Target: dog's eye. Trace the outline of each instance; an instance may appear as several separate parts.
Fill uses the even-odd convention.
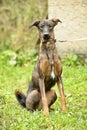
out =
[[[49,24],[49,29],[52,30],[54,28],[50,25]]]
[[[50,24],[47,26],[52,27]]]
[[[40,29],[42,30],[44,26],[45,25],[40,25]]]

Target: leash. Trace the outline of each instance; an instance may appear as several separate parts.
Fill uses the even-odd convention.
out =
[[[67,40],[56,40],[56,42],[70,42],[79,41],[83,41],[87,40],[87,37],[82,38],[75,39]]]

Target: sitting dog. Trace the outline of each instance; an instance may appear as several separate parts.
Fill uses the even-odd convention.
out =
[[[59,90],[61,98],[62,110],[65,111],[66,111],[66,102],[65,98],[64,93],[62,82],[62,76],[61,78],[62,70],[62,66],[59,58],[57,53],[57,49],[55,43],[54,31],[54,27],[59,23],[57,22],[62,22],[58,19],[45,19],[40,21],[39,20],[34,22],[30,25],[30,28],[34,26],[36,26],[37,27],[39,31],[40,41],[40,46],[39,53],[38,57],[37,62],[34,69],[27,93],[27,96],[24,95],[21,91],[17,90],[15,92],[16,97],[19,102],[22,106],[27,108],[27,110],[31,110],[33,111],[37,109],[43,109],[45,115],[49,115],[49,109],[52,104],[56,101],[57,97],[57,96],[54,90],[50,89],[57,83]]]

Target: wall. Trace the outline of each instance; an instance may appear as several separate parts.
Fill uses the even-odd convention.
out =
[[[58,18],[62,21],[62,25],[60,22],[59,25],[55,27],[55,36],[57,41],[56,45],[57,44],[59,54],[61,57],[65,57],[67,53],[71,53],[78,54],[82,55],[86,57],[87,55],[87,1],[85,0],[54,0],[48,0],[48,14],[49,18]]]

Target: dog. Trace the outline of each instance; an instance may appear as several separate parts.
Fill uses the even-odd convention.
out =
[[[62,71],[62,67],[61,62],[58,56],[57,49],[55,43],[56,41],[54,35],[54,28],[60,21],[60,23],[62,22],[58,19],[45,19],[43,20],[38,20],[32,23],[29,27],[30,28],[34,26],[38,28],[40,40],[40,46],[39,53],[38,57],[37,62],[34,69],[27,93],[27,96],[26,96],[19,90],[15,90],[15,95],[18,101],[21,105],[29,110],[33,111],[37,109],[39,110],[43,108],[44,115],[49,115],[49,110],[51,105],[56,101],[57,97],[57,96],[54,90],[50,89],[57,83],[59,90],[59,91],[61,98],[62,110],[65,111],[66,111],[66,101],[64,93],[63,85],[62,80],[62,75],[61,77]]]

